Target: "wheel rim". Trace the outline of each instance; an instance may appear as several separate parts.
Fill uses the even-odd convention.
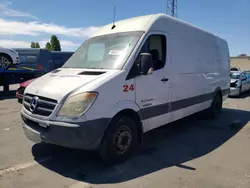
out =
[[[126,152],[130,146],[132,138],[132,136],[131,131],[129,127],[125,125],[124,125],[122,126],[121,126],[117,132],[114,140],[116,148],[116,153],[118,154],[122,154]]]
[[[8,67],[9,63],[9,60],[5,57],[1,56],[3,57],[0,57],[0,69],[4,69]]]

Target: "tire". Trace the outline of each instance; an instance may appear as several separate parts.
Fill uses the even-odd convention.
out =
[[[23,100],[18,98],[18,103],[22,104]]]
[[[117,116],[112,120],[107,129],[101,144],[100,150],[100,154],[102,158],[105,163],[110,164],[124,161],[130,157],[135,150],[138,144],[138,132],[137,125],[135,120],[128,116]]]
[[[2,70],[7,69],[10,65],[11,63],[12,65],[12,60],[8,55],[4,54],[0,54],[0,70]]]
[[[210,118],[214,118],[218,117],[218,116],[220,113],[222,109],[222,96],[218,93],[217,93],[211,104],[211,106],[208,110],[208,114]]]
[[[239,92],[237,96],[237,97],[241,97],[240,96],[242,92],[242,86],[240,86]]]

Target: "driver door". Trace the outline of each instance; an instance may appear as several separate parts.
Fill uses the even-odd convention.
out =
[[[144,120],[144,132],[155,128],[168,123],[169,120],[166,115],[169,111],[170,107],[170,80],[169,76],[170,64],[167,57],[167,38],[165,34],[156,32],[149,34],[140,51],[137,58],[138,59],[141,53],[150,53],[152,57],[153,63],[152,72],[150,72],[146,75],[141,75],[135,78],[136,90],[136,101],[140,108],[142,112]]]
[[[241,74],[242,88],[242,92],[246,91],[247,90],[248,90],[247,78],[245,74],[243,73]]]

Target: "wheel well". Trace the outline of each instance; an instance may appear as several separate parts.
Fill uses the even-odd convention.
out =
[[[214,90],[214,99],[218,94],[221,98],[222,100],[222,93],[221,88],[217,87],[219,88],[216,88],[215,92]]]
[[[140,115],[139,117],[138,113],[131,109],[125,109],[117,113],[114,117],[114,118],[118,116],[128,116],[135,120],[138,130],[138,134],[139,142],[142,143],[143,130]]]
[[[1,55],[4,56],[9,59],[9,61],[13,62],[11,61],[13,61],[10,55],[5,53],[0,53],[0,57]]]

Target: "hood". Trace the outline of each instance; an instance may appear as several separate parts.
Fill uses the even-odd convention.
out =
[[[234,83],[240,80],[238,79],[232,79],[231,78],[230,83]]]
[[[20,84],[20,87],[25,87],[25,88],[35,80],[36,79],[33,79],[26,81]]]
[[[61,101],[65,96],[73,91],[86,85],[91,83],[92,81],[96,80],[101,81],[118,71],[119,70],[114,70],[84,69],[75,69],[61,68],[63,69],[58,69],[47,74],[35,80],[26,88],[25,93],[29,93],[34,95],[41,96],[59,101]]]

